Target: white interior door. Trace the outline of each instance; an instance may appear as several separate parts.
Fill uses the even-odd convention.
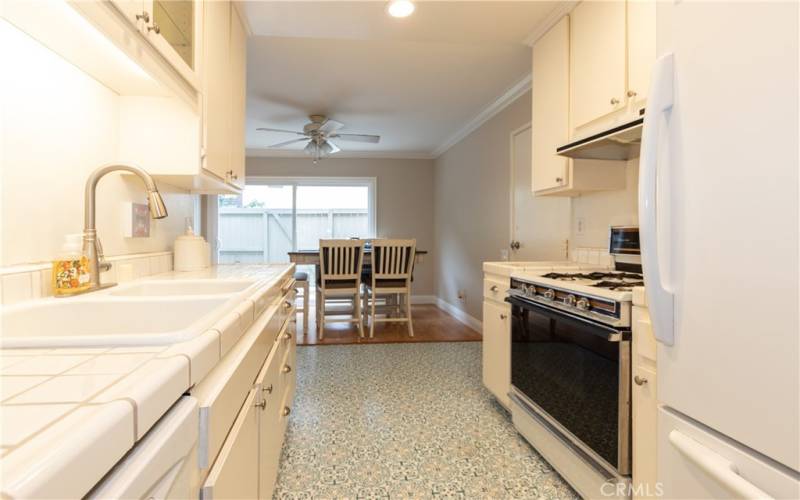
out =
[[[509,259],[515,261],[567,260],[567,243],[570,233],[570,199],[566,197],[535,197],[532,188],[532,136],[530,124],[522,128],[514,131],[511,136],[511,235]]]

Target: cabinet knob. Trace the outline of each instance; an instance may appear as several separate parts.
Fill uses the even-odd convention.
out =
[[[284,407],[283,411],[282,409],[282,415],[284,416],[288,416],[291,412],[291,408],[287,407]]]
[[[282,372],[284,373],[288,373],[292,371],[291,366],[287,365],[284,365],[283,369],[282,367]]]
[[[647,383],[648,382],[646,378],[639,377],[638,375],[634,377],[634,381],[637,385],[641,386]]]
[[[289,334],[288,332],[284,334],[283,337],[284,340],[291,340],[292,336],[290,332]]]
[[[153,22],[152,25],[147,27],[148,32],[152,31],[156,34],[160,34],[160,26],[155,22]]]
[[[610,104],[613,106],[615,106],[620,103],[619,99],[618,99],[614,97],[610,99]]]
[[[637,94],[638,93],[632,90],[628,90],[626,94],[627,96],[631,98],[636,96]]]
[[[555,179],[556,183],[561,184],[563,182],[563,178],[562,177],[558,177]]]
[[[493,285],[490,287],[490,291],[493,292],[497,292],[498,290],[498,289],[497,285]]]
[[[264,392],[268,394],[271,394],[273,391],[273,386],[271,383],[269,386],[265,387],[262,388],[262,392]]]
[[[266,400],[264,400],[259,403],[256,403],[255,406],[256,407],[263,409],[261,410],[265,409],[266,405]]]
[[[238,179],[238,175],[234,174],[234,170],[230,170],[226,172],[227,177],[232,180],[236,180]]]
[[[500,319],[503,320],[507,319],[507,315],[503,313],[500,314]]]
[[[141,20],[145,23],[149,23],[150,21],[150,16],[148,12],[144,11],[140,14],[136,14],[136,16],[135,17],[137,21]]]

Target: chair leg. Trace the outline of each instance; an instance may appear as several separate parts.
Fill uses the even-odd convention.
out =
[[[320,290],[317,294],[317,304],[316,308],[317,312],[317,328],[318,338],[323,341],[324,337],[324,297]]]
[[[408,327],[408,332],[410,337],[414,336],[412,321],[411,310],[411,297],[410,291],[405,294],[405,303],[406,315]]]
[[[373,287],[370,299],[371,299],[370,320],[370,338],[374,338],[375,314],[375,304],[377,296],[376,290]]]
[[[303,334],[306,335],[308,334],[308,319],[309,311],[310,293],[310,289],[308,281],[305,281],[303,289]]]
[[[359,331],[359,337],[364,338],[363,319],[361,309],[361,300],[360,291],[357,291],[354,297],[354,302],[355,316],[357,319],[357,324]]]

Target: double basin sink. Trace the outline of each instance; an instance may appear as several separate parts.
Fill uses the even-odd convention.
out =
[[[248,292],[258,282],[253,280],[232,280],[196,279],[192,280],[145,280],[69,298],[52,298],[2,308],[1,319],[0,348],[30,348],[86,346],[128,346],[169,344],[187,340],[205,331],[239,300],[239,296]]]

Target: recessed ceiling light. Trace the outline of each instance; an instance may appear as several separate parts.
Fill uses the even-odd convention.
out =
[[[387,10],[392,17],[401,18],[407,17],[411,15],[415,10],[415,6],[413,2],[409,0],[392,0],[389,4]]]

